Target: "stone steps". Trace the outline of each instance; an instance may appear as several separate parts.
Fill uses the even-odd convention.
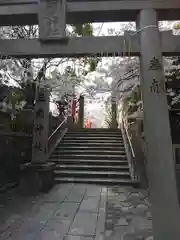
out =
[[[69,145],[68,144],[66,145],[62,145],[56,148],[56,152],[63,151],[63,152],[68,151],[95,151],[99,150],[100,151],[112,151],[110,150],[124,152],[125,150],[124,146],[118,147],[120,146],[110,146],[94,145],[88,145],[90,146],[82,145],[84,146],[80,145],[71,145],[73,144]]]
[[[63,154],[62,152],[60,153],[53,153],[51,158],[49,159],[53,158],[57,158],[57,157],[61,159],[61,158],[66,159],[72,158],[75,159],[93,159],[98,160],[100,161],[104,159],[115,160],[126,160],[126,156],[125,154],[121,155],[112,155],[96,154],[87,154],[89,153],[83,154],[74,154],[76,153]]]
[[[124,143],[122,142],[98,142],[94,141],[90,142],[84,142],[83,140],[81,141],[64,141],[60,143],[57,147],[58,148],[63,148],[67,147],[69,148],[74,147],[79,148],[77,147],[81,148],[85,147],[86,148],[93,147],[93,149],[98,147],[107,148],[113,148],[111,147],[120,149],[123,148],[124,150]]]
[[[70,144],[73,143],[71,144],[76,143],[87,144],[91,143],[96,144],[116,144],[123,145],[123,140],[109,139],[105,140],[101,139],[96,140],[98,139],[87,139],[89,138],[83,139],[83,138],[81,139],[64,139],[65,142],[61,143],[62,144],[68,144],[66,143]]]
[[[60,149],[59,148],[52,154],[69,155],[67,154],[72,155],[88,155],[90,156],[94,154],[99,155],[114,155],[112,156],[116,155],[117,157],[122,155],[124,156],[125,154],[123,150],[106,149],[102,150],[96,149],[78,149],[80,150],[76,149],[62,149],[64,148]]]
[[[139,182],[134,180],[128,179],[110,178],[89,178],[71,177],[56,177],[55,179],[56,183],[82,183],[95,184],[112,185],[130,186],[139,186]]]
[[[82,132],[84,133],[68,133],[68,136],[71,137],[88,137],[86,136],[91,137],[107,137],[107,133],[103,133],[93,132],[88,133]],[[112,138],[122,138],[122,137],[121,135],[117,136],[116,132],[115,134],[113,133],[108,133],[108,136]]]
[[[69,177],[73,176],[73,177],[90,178],[88,177],[95,178],[101,177],[106,178],[119,178],[128,179],[130,178],[130,174],[129,171],[123,172],[125,171],[105,171],[104,169],[96,171],[88,170],[74,170],[76,169],[68,170],[63,170],[65,169],[59,170],[60,169],[56,170],[55,169],[55,173],[56,177],[60,176],[61,177]]]
[[[71,164],[82,165],[80,164],[93,165],[97,165],[101,164],[102,166],[105,165],[109,165],[109,164],[113,166],[116,165],[120,166],[125,165],[129,166],[128,165],[128,164],[127,160],[112,160],[102,159],[100,162],[99,159],[82,159],[66,158],[67,159],[59,158],[51,158],[50,161],[55,162],[57,164],[61,163],[65,164],[66,163],[67,165]]]
[[[75,128],[73,131],[73,129],[67,132],[71,133],[86,132],[86,133],[91,132],[108,133],[107,132],[117,133],[121,134],[121,130],[119,129],[104,128],[83,128],[76,130]]]
[[[104,165],[104,163],[102,168],[102,164],[96,165],[98,164],[94,165],[84,164],[83,163],[81,164],[75,165],[77,164],[67,164],[59,163],[61,164],[57,164],[56,167],[57,170],[62,170],[66,169],[67,170],[71,169],[78,170],[83,170],[96,171],[104,169],[105,171],[109,170],[110,171],[118,171],[120,170],[125,171],[129,171],[129,168],[127,164],[123,165],[123,163],[121,166],[117,165]]]
[[[90,135],[81,136],[83,135],[79,136],[66,136],[65,135],[64,140],[78,140],[78,141],[82,139],[83,140],[102,140],[100,141],[105,140],[105,141],[108,140],[109,142],[114,141],[123,141],[122,137],[109,136],[105,135],[107,136],[102,136],[96,135],[98,136]]]
[[[131,178],[129,169],[129,165],[127,159],[121,131],[120,130],[106,129],[80,129],[82,130],[68,132],[63,139],[58,145],[55,150],[51,155],[50,160],[56,163],[55,178],[56,183],[64,182],[71,182],[105,184],[114,184],[131,185],[135,183]]]

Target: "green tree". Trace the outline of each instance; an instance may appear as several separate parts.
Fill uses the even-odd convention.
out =
[[[73,33],[78,36],[93,36],[93,27],[91,23],[86,23],[84,24],[78,24],[72,25],[73,29]]]

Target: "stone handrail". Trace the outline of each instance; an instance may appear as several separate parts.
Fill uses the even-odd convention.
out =
[[[48,140],[48,157],[50,156],[57,145],[61,140],[65,134],[67,130],[67,117],[65,117],[65,118],[53,132],[49,137]]]
[[[131,176],[133,180],[138,180],[138,176],[136,164],[135,155],[134,150],[132,145],[130,135],[129,137],[128,129],[126,125],[124,120],[122,118],[122,126],[121,124],[123,138],[125,146],[125,150],[127,155],[127,158],[129,163]]]

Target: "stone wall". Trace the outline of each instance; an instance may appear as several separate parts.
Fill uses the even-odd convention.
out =
[[[0,129],[0,183],[0,187],[5,184],[12,181],[18,181],[20,174],[20,164],[30,162],[32,158],[32,139],[33,115],[31,110],[25,112],[23,116],[26,114],[26,118],[21,118],[25,124],[23,125],[19,118],[15,121],[10,121],[9,124],[10,127],[7,128],[4,123]],[[54,117],[50,114],[49,119],[50,117],[49,126],[49,137],[53,132],[63,120],[60,116]],[[25,121],[28,115],[29,122]]]
[[[1,145],[0,152],[0,186],[10,181],[18,181],[20,174],[20,164],[31,161],[32,152],[31,148],[32,142],[32,137],[21,133],[12,133],[0,132],[0,147]]]

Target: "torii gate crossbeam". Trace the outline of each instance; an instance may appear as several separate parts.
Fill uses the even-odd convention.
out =
[[[179,0],[165,0],[161,1],[157,0],[128,0],[102,1],[72,0],[66,2],[67,16],[66,23],[69,24],[77,23],[94,22],[106,22],[129,21],[136,21],[137,16],[137,12],[142,9],[154,9],[158,11],[158,20],[178,20],[180,15],[180,4]],[[0,25],[11,25],[38,24],[38,0],[0,0]]]
[[[22,39],[4,40],[0,40],[0,53],[6,57],[11,56],[20,58],[25,57],[35,58],[54,57],[72,57],[95,56],[99,57],[122,56],[140,56],[139,34],[136,34],[136,36],[131,36],[132,32],[125,32],[125,36],[89,37],[78,37],[68,38],[65,42],[57,41],[51,41],[47,43],[43,43],[38,40],[40,39],[32,39],[28,40]],[[180,36],[172,34],[172,31],[161,31],[161,36],[162,52],[164,56],[180,56]]]

